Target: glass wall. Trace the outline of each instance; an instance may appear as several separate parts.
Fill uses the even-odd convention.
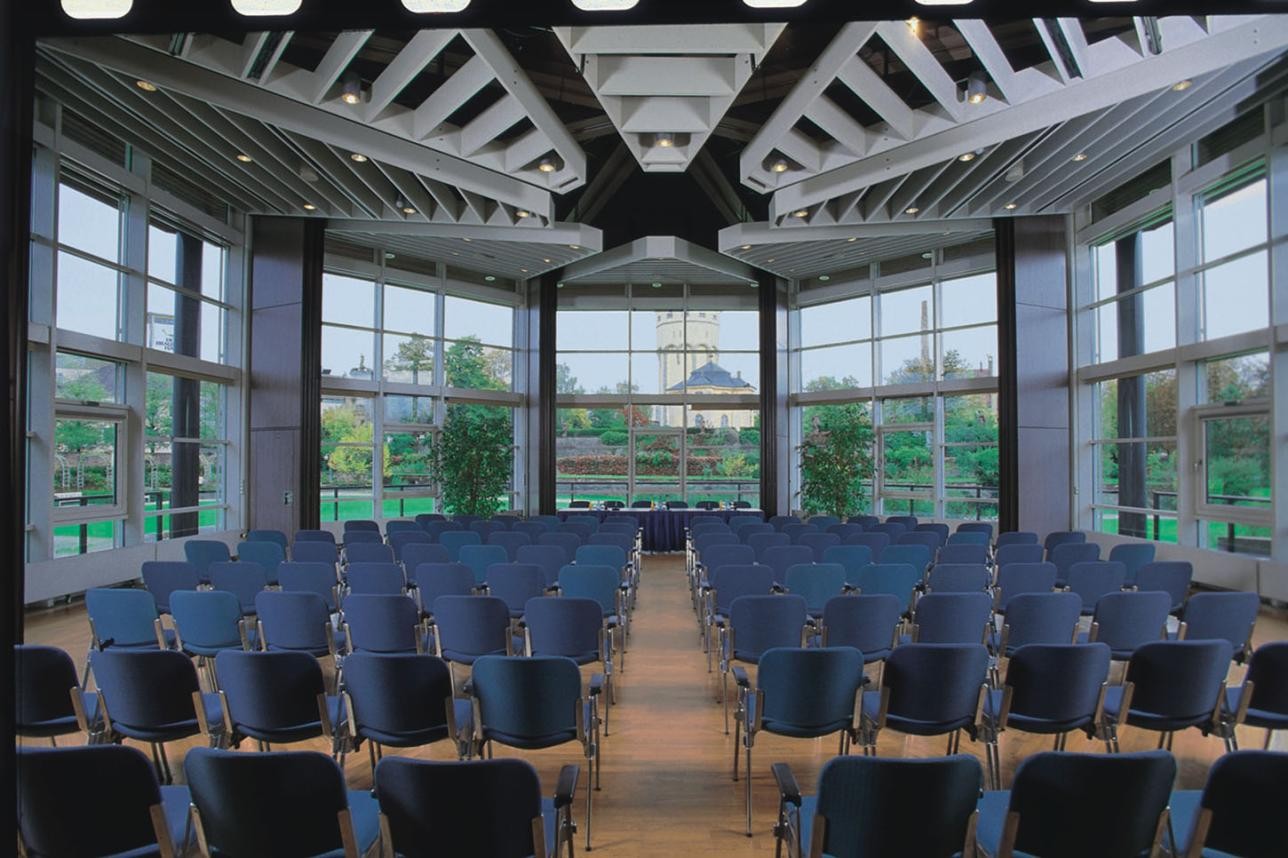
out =
[[[497,500],[498,508],[523,507],[516,475],[520,453],[514,409],[521,404],[521,393],[515,391],[517,284],[491,275],[482,275],[434,262],[333,243],[329,246],[323,284],[321,443],[319,454],[322,520],[389,519],[454,509],[434,474],[434,450],[445,422],[453,413],[468,417],[514,440],[510,452],[516,466]]]
[[[858,421],[871,427],[871,472],[855,484],[856,511],[956,519],[993,519],[997,516],[996,303],[995,261],[992,238],[942,247],[800,282],[794,292],[790,347],[793,448],[836,427]],[[792,508],[805,506],[799,464],[793,469]]]
[[[557,504],[612,501],[645,505],[677,500],[758,506],[760,485],[759,336],[756,291],[749,283],[710,285],[656,282],[643,284],[562,284],[557,321],[558,371]]]
[[[1274,390],[1275,337],[1272,316],[1276,246],[1285,229],[1276,225],[1270,201],[1276,192],[1273,167],[1283,155],[1266,136],[1246,135],[1211,158],[1206,140],[1173,155],[1172,185],[1080,229],[1076,262],[1078,394],[1082,438],[1079,482],[1087,488],[1078,514],[1084,525],[1104,532],[1227,552],[1265,556],[1276,554],[1274,496],[1275,439]],[[1240,127],[1255,130],[1265,125],[1240,121]]]

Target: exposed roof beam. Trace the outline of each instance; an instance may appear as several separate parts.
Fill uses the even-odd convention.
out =
[[[374,120],[393,102],[406,86],[432,62],[456,34],[456,30],[420,30],[373,81],[367,111],[368,120]]]

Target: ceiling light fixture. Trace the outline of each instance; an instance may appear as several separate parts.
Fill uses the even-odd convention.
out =
[[[403,197],[399,196],[395,201],[395,207],[403,213],[407,215],[412,215],[416,213],[415,207],[409,204]]]
[[[920,27],[921,23],[919,17],[913,16],[907,19],[906,24],[914,37],[920,37]]]
[[[1011,202],[1004,205],[1004,209],[1009,210],[1007,211],[1014,210],[1018,207],[1018,204],[1014,202]]]
[[[908,215],[917,215],[920,211],[919,207],[911,206],[905,209],[904,213]]]
[[[341,100],[348,105],[358,105],[363,99],[364,92],[361,78],[355,72],[348,72],[341,78]]]
[[[799,219],[803,219],[809,216],[809,209],[798,209],[792,213],[792,216]]]
[[[250,155],[243,153],[238,153],[235,157],[239,162],[246,163],[252,163],[253,159]]]
[[[772,263],[776,260],[774,258],[770,258],[765,261],[768,263]]]
[[[971,162],[976,158],[976,154],[973,152],[967,152],[958,156],[958,160],[961,162]]]
[[[660,282],[655,281],[651,283],[651,287],[655,289],[659,289],[664,285]]]
[[[159,89],[154,83],[144,79],[139,79],[135,81],[135,85],[141,90],[151,93],[155,92]]]
[[[516,209],[515,214],[517,218],[522,219],[527,218],[531,216],[531,212],[527,210],[523,209]]]
[[[1081,162],[1087,160],[1088,156],[1086,153],[1080,152],[1071,157],[1073,162]]]
[[[831,279],[829,275],[823,274],[825,275],[819,275],[817,279],[821,282],[827,282]]]
[[[654,135],[654,142],[657,147],[664,148],[672,148],[675,144],[674,134],[670,132],[659,132]]]
[[[383,257],[387,260],[392,260],[396,258],[396,254],[392,252],[386,252]]]
[[[467,237],[463,237],[462,240],[467,243],[472,243],[472,238]]]
[[[983,103],[987,98],[987,80],[982,72],[977,71],[971,73],[967,79],[966,90],[966,101],[974,106]]]
[[[357,163],[364,163],[369,160],[367,156],[361,153],[354,152],[349,155],[351,160]]]
[[[568,247],[573,250],[577,251],[581,250],[581,246],[574,244],[569,244]]]
[[[521,273],[528,273],[530,269],[521,267],[520,269],[519,269]]]
[[[849,243],[853,243],[857,241],[857,237],[851,237],[846,240],[848,244]]]
[[[487,282],[493,282],[497,279],[494,275],[487,275],[483,278]]]
[[[1180,92],[1187,90],[1193,86],[1193,81],[1189,79],[1184,79],[1174,84],[1171,88],[1173,91]]]
[[[537,170],[548,175],[556,172],[562,168],[562,164],[556,155],[548,155],[543,157],[537,162]]]
[[[778,158],[771,161],[769,165],[770,172],[778,174],[785,173],[790,169],[790,165],[785,158]]]
[[[313,204],[307,202],[303,204],[303,208],[308,211],[315,211],[317,207]]]
[[[543,263],[548,264],[552,263],[552,260],[549,258],[543,258]]]

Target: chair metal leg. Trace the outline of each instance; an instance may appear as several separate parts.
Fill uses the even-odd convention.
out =
[[[746,816],[746,829],[745,833],[747,837],[752,837],[752,779],[751,775],[752,763],[752,747],[750,735],[749,733],[745,743],[746,763],[745,792]]]
[[[1263,748],[1265,750],[1269,750],[1271,745],[1274,732],[1274,730],[1267,728]]]
[[[735,711],[734,722],[733,766],[732,767],[732,780],[737,783],[739,776],[739,750],[741,735],[742,719],[741,704],[738,710]]]
[[[728,674],[728,670],[723,670],[721,677],[721,693],[720,698],[723,706],[724,722],[724,731],[725,735],[729,735],[728,700],[727,686]]]
[[[592,800],[594,789],[592,778],[588,777],[586,791],[586,843],[585,847],[587,852],[591,851],[592,847],[591,843],[592,825]],[[592,753],[588,758],[590,769],[594,770],[598,768],[596,764],[596,754]]]

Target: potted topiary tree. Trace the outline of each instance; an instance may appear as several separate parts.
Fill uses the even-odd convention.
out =
[[[866,492],[864,481],[873,479],[872,449],[873,431],[866,410],[856,403],[819,409],[824,414],[812,416],[812,425],[799,448],[802,484],[800,492],[802,507],[806,513],[833,515],[843,520],[865,508]]]

